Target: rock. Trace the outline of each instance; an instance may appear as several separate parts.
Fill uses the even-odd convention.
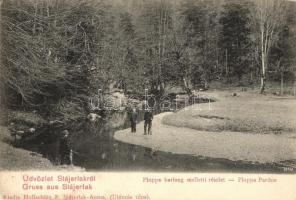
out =
[[[35,152],[30,152],[30,155],[33,156],[39,156],[40,158],[40,154],[39,154]],[[38,161],[41,162],[43,161]]]
[[[101,117],[102,116],[98,116],[100,115],[94,113],[90,113],[89,115],[88,113],[87,119],[91,121],[91,122],[95,122],[99,120]]]
[[[280,92],[276,92],[272,94],[275,94],[273,95],[280,96]]]
[[[11,136],[14,137],[15,141],[16,143],[16,141],[21,139],[25,133],[24,131],[18,131],[14,132],[11,132]]]
[[[128,100],[126,96],[122,93],[118,92],[114,92],[114,93],[107,95],[104,96],[104,105],[105,109],[110,109],[121,110],[121,108],[126,106],[128,104]]]
[[[31,128],[27,131],[31,132],[29,133],[33,133],[37,130],[35,128]]]
[[[22,131],[17,131],[16,134],[18,135],[22,135],[26,132]]]
[[[56,124],[60,123],[58,124],[63,124],[63,122],[58,120],[53,120],[49,121],[50,126],[51,125]]]

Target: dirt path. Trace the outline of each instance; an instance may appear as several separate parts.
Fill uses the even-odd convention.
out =
[[[179,154],[188,154],[198,156],[202,156],[214,158],[223,158],[235,161],[242,160],[263,163],[268,163],[296,159],[296,139],[295,135],[254,134],[249,134],[237,132],[213,132],[199,131],[187,128],[179,128],[162,124],[161,121],[165,115],[169,115],[171,113],[163,113],[154,117],[152,128],[153,132],[153,135],[143,135],[143,122],[137,124],[137,133],[131,133],[129,129],[117,131],[114,136],[116,140],[132,144],[139,145],[157,150]]]

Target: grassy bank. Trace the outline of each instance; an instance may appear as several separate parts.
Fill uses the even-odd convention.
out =
[[[10,144],[12,139],[9,134],[9,132],[7,128],[1,125],[0,130],[0,159],[1,157],[0,168],[2,170],[39,170],[46,169],[48,170],[53,169],[51,170],[58,169],[50,163],[50,161],[44,158],[39,154],[22,149],[16,148]]]
[[[83,171],[85,170],[79,167],[66,165],[58,166],[52,164],[48,159],[44,158],[41,154],[23,149],[19,148],[17,148],[11,145],[12,139],[9,133],[9,130],[4,126],[0,126],[0,160],[1,158],[0,166],[0,170],[18,171],[25,170],[64,170],[79,171]]]
[[[260,95],[255,92],[242,92],[230,90],[221,92],[214,91],[203,94],[209,96],[215,94],[215,98],[219,101],[210,104],[200,104],[191,106],[171,115],[164,117],[162,123],[173,126],[190,128],[198,130],[213,131],[231,131],[257,133],[296,133],[296,125],[295,121],[296,111],[296,99],[292,97],[281,98],[273,95]]]

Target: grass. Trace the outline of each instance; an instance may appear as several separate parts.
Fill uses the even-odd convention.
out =
[[[214,131],[218,132],[223,131],[246,132],[255,133],[273,133],[277,134],[282,133],[296,133],[296,98],[293,97],[289,98],[278,98],[273,95],[260,95],[253,91],[244,92],[230,90],[226,91],[217,91],[207,92],[206,95],[209,96],[214,95],[218,101],[210,104],[210,110],[208,104],[193,105],[171,115],[165,116],[162,122],[163,124],[179,127],[187,127],[192,129],[208,131]],[[231,95],[236,92],[237,96]]]

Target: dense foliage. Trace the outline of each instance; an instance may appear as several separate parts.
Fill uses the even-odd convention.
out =
[[[98,89],[107,92],[111,84],[126,91],[143,92],[145,87],[163,94],[168,86],[181,86],[188,92],[196,86],[208,87],[209,83],[214,80],[241,81],[242,77],[252,74],[251,79],[260,79],[261,52],[258,46],[260,40],[259,21],[254,13],[258,5],[252,1],[222,1],[209,0],[201,1],[185,0],[181,1],[157,0],[147,1],[141,0],[115,1],[99,0],[8,0],[3,2],[1,12],[2,44],[1,48],[6,92],[10,107],[28,110],[38,109],[48,116],[63,117],[72,121],[88,112],[88,97],[97,93]],[[279,73],[283,71],[293,72],[295,64],[295,14],[295,7],[293,3],[285,2],[287,11],[282,12],[284,21],[281,26],[277,26],[273,33],[278,35],[271,44],[269,57],[270,69],[276,69]]]

